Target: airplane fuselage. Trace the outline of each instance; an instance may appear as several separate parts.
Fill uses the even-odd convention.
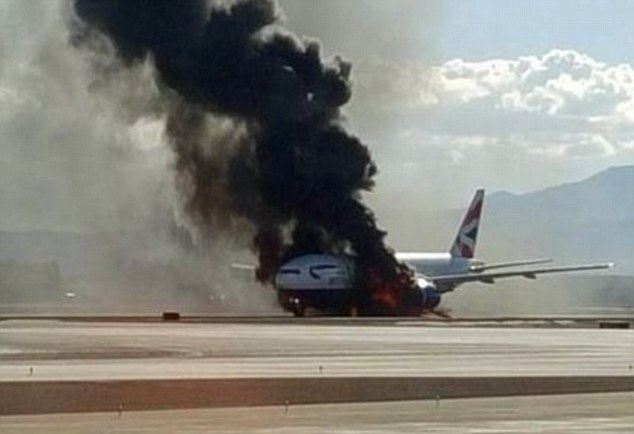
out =
[[[274,285],[277,289],[279,302],[284,309],[292,312],[299,316],[303,315],[304,308],[309,307],[319,310],[335,312],[349,305],[350,300],[355,283],[355,269],[353,259],[348,257],[323,254],[309,254],[294,258],[283,265],[276,273]]]
[[[405,263],[412,268],[418,273],[430,277],[443,275],[460,274],[471,272],[474,267],[482,266],[485,262],[472,258],[454,257],[449,253],[433,253],[411,252],[400,252],[395,254],[398,260]]]
[[[277,272],[274,283],[278,293],[279,302],[282,307],[298,316],[302,316],[306,307],[325,312],[336,313],[347,313],[350,308],[354,306],[353,294],[356,283],[356,269],[353,257],[322,254],[307,254],[295,258],[285,263]],[[421,285],[419,280],[419,286],[407,295],[407,306],[401,306],[393,312],[415,312],[419,314],[424,310],[436,307],[440,301],[440,288],[430,282],[426,282]],[[412,257],[413,262],[411,266],[415,274],[420,274],[413,264],[417,264],[423,268],[429,270],[434,266],[440,271],[445,270],[462,270],[469,263],[444,258],[442,254],[418,254]]]

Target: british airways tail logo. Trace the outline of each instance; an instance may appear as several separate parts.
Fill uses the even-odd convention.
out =
[[[456,238],[450,252],[452,256],[467,258],[473,258],[474,256],[477,237],[480,218],[482,212],[484,191],[479,189],[467,213],[459,230]]]

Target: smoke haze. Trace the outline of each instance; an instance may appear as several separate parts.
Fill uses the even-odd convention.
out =
[[[253,286],[237,282],[230,297],[225,297],[229,281],[236,281],[229,273],[227,260],[229,256],[245,257],[244,248],[232,237],[217,236],[213,247],[195,248],[180,211],[171,173],[174,158],[165,139],[166,117],[160,108],[162,102],[149,64],[139,64],[134,69],[117,68],[112,49],[96,38],[92,50],[79,51],[69,46],[68,20],[73,11],[70,1],[5,1],[0,4],[0,41],[0,132],[2,139],[0,162],[0,260],[9,263],[57,264],[63,281],[44,294],[34,290],[25,291],[24,300],[57,300],[65,292],[78,294],[75,306],[93,300],[92,306],[108,306],[119,311],[134,304],[139,309],[158,305],[191,307],[223,296],[226,311],[240,306],[244,309],[273,309],[272,295],[253,292]]]
[[[376,169],[366,145],[345,129],[340,110],[351,98],[350,80],[351,64],[337,56],[329,61],[322,60],[320,46],[316,41],[300,38],[281,27],[280,14],[276,1],[247,0],[208,5],[205,1],[170,2],[76,0],[74,9],[79,19],[72,22],[74,44],[102,57],[100,37],[105,34],[114,47],[117,59],[93,69],[98,74],[118,66],[135,69],[149,62],[156,70],[156,85],[161,94],[160,109],[166,118],[166,134],[174,154],[178,190],[184,199],[184,211],[204,239],[218,230],[244,230],[246,222],[255,227],[254,246],[259,257],[258,280],[271,283],[276,268],[289,257],[308,252],[352,253],[357,257],[359,288],[371,293],[369,286],[397,293],[408,288],[406,267],[398,263],[383,241],[385,233],[377,227],[373,214],[362,202],[361,192],[371,189]],[[228,126],[227,133],[219,135],[212,131],[219,121]]]
[[[90,231],[134,228],[152,216],[148,211],[153,208],[165,183],[161,171],[168,155],[156,144],[155,125],[149,122],[130,124],[122,122],[114,113],[103,109],[109,102],[104,99],[95,101],[89,97],[87,69],[82,60],[68,48],[66,31],[60,11],[64,6],[61,2],[15,2],[2,2],[3,23],[13,23],[2,27],[4,45],[0,81],[0,130],[3,139],[0,163],[0,226],[4,229],[48,229]]]

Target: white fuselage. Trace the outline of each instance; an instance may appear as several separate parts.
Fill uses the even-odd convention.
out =
[[[353,260],[349,257],[323,254],[307,254],[292,259],[281,266],[275,276],[275,286],[278,292],[279,303],[284,309],[292,312],[297,316],[303,316],[304,307],[312,307],[319,310],[334,311],[348,306],[355,282],[355,268]]]
[[[481,266],[484,262],[473,259],[451,256],[451,253],[433,253],[411,252],[401,252],[396,254],[397,259],[407,264],[411,267],[418,273],[430,277],[463,274],[471,272],[473,266]]]

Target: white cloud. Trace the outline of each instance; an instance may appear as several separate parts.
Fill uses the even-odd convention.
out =
[[[527,150],[528,154],[545,156],[547,158],[560,158],[564,157],[571,158],[594,158],[609,157],[617,154],[617,144],[600,134],[585,134],[565,134],[558,137],[556,141],[549,140],[543,143],[539,143],[531,142]]]
[[[381,141],[392,142],[391,137],[398,137],[398,131],[405,129],[421,143],[434,143],[433,135],[445,137],[446,152],[462,155],[454,144],[470,137],[488,137],[490,142],[508,143],[506,151],[548,158],[598,158],[618,156],[622,152],[631,152],[634,122],[634,68],[628,64],[608,64],[576,51],[554,49],[542,55],[524,56],[514,59],[497,59],[474,62],[456,59],[431,68],[419,63],[383,63],[361,64],[355,81],[360,84],[351,112],[357,124]],[[392,151],[404,142],[398,139],[389,147]],[[467,164],[465,158],[452,158],[454,162]]]
[[[392,98],[394,105],[410,107],[441,106],[457,107],[476,104],[492,110],[538,113],[553,116],[606,117],[627,113],[631,116],[634,97],[634,68],[628,64],[609,65],[572,50],[553,50],[541,56],[524,56],[517,59],[498,59],[475,62],[455,59],[439,66],[430,68],[420,63],[395,63],[379,62],[360,64],[357,84],[357,100],[377,98],[384,102]]]
[[[627,64],[609,64],[572,50],[552,50],[544,54],[473,62],[457,59],[432,67],[419,62],[367,62],[356,65],[354,99],[348,110],[353,127],[370,145],[383,176],[377,182],[377,202],[391,203],[395,194],[402,194],[410,200],[431,199],[434,204],[462,200],[477,186],[521,192],[584,178],[613,165],[634,164],[634,66]]]
[[[572,50],[553,50],[542,56],[527,56],[509,60],[493,60],[478,62],[468,62],[457,59],[432,69],[431,74],[436,85],[430,90],[439,104],[465,104],[485,101],[490,108],[500,110],[511,110],[538,113],[553,116],[613,116],[618,115],[621,105],[634,99],[634,71],[629,64],[608,65]]]

